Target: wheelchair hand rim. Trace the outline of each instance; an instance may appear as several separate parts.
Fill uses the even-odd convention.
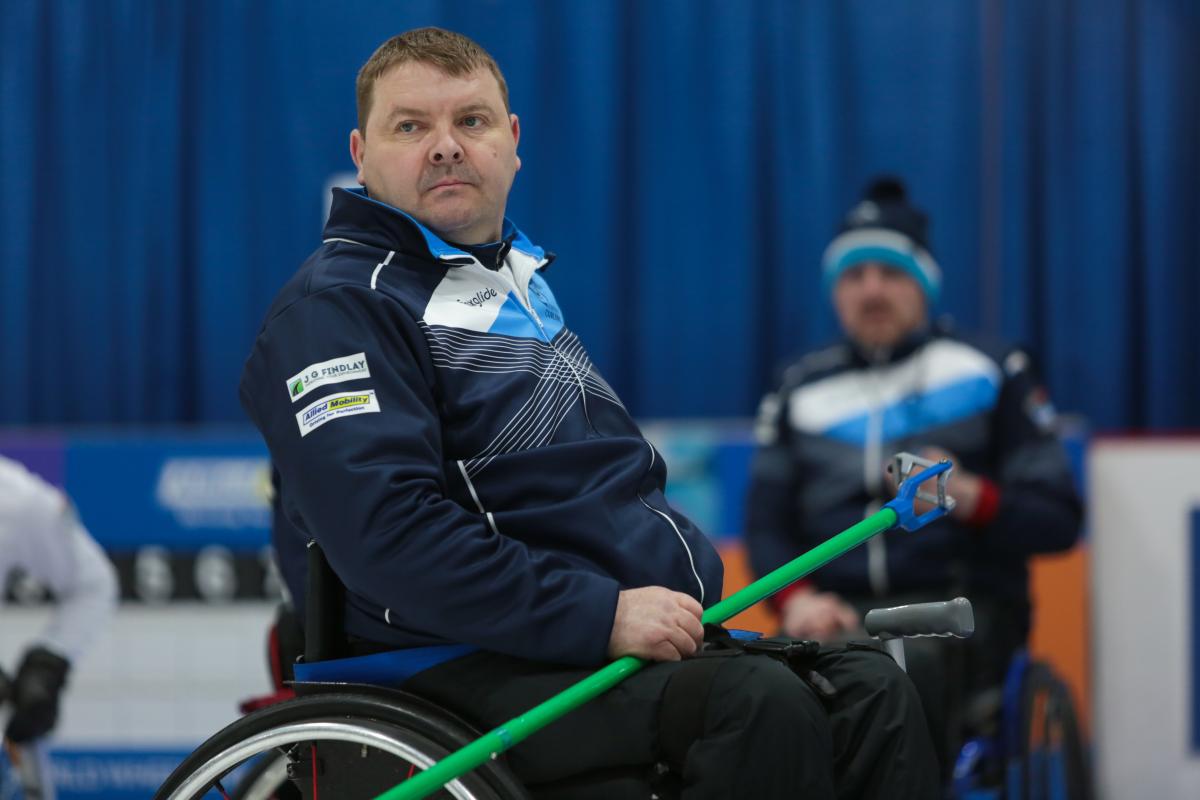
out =
[[[184,781],[171,794],[168,800],[190,800],[211,787],[213,783],[234,767],[253,756],[266,750],[305,741],[339,741],[370,746],[415,764],[421,769],[428,769],[436,760],[413,746],[378,729],[369,723],[348,723],[331,719],[286,724],[252,736],[222,751]],[[443,787],[459,800],[475,800],[475,796],[457,778]]]

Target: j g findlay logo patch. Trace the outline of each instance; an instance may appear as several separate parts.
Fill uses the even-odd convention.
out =
[[[378,413],[380,409],[374,389],[362,392],[350,392],[331,395],[314,402],[295,415],[301,436],[304,437],[327,422],[340,417],[366,413]]]
[[[355,354],[312,364],[297,374],[288,379],[286,383],[289,396],[293,403],[319,386],[361,378],[371,377],[365,354],[360,352]]]

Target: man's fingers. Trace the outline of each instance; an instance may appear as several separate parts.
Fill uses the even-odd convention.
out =
[[[675,593],[674,597],[677,604],[691,615],[697,620],[700,620],[703,614],[703,607],[693,596],[682,593]]]
[[[784,631],[786,635],[801,638],[826,639],[836,636],[844,630],[855,630],[859,623],[857,612],[835,595],[823,593],[806,598],[803,608],[799,608],[785,620]]]
[[[837,633],[837,626],[828,618],[822,618],[814,627],[813,637],[819,639],[826,639],[831,637]]]
[[[692,596],[662,587],[645,587],[620,591],[609,646],[609,654],[614,657],[630,655],[656,660],[676,661],[694,654],[703,643],[702,607]]]
[[[839,619],[842,629],[848,631],[857,629],[861,624],[858,612],[853,608],[847,605],[843,605],[840,610]]]
[[[703,644],[704,634],[704,628],[699,618],[686,613],[677,616],[677,625],[698,645]]]
[[[785,636],[797,638],[805,638],[806,633],[799,625],[794,622],[786,622],[782,629]]]
[[[657,661],[680,661],[682,657],[678,649],[668,640],[664,640],[655,645],[650,652],[650,659]]]
[[[815,618],[807,617],[801,617],[789,621],[784,630],[785,635],[797,638],[807,638],[820,639],[826,636],[825,629],[821,621]]]
[[[675,625],[670,628],[667,632],[667,639],[680,657],[686,657],[690,656],[697,650],[698,646],[696,640],[682,627]]]
[[[855,609],[835,594],[829,593],[822,596],[824,602],[823,619],[829,629],[825,636],[832,636],[847,631],[851,631],[859,628],[859,615]]]

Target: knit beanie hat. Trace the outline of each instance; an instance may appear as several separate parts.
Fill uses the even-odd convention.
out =
[[[873,180],[866,189],[863,200],[850,210],[842,222],[839,235],[828,245],[823,257],[823,270],[826,287],[831,290],[838,277],[848,268],[867,261],[881,262],[899,268],[914,278],[923,290],[930,305],[935,305],[940,295],[941,271],[928,246],[928,218],[922,211],[909,203],[904,185],[898,178],[882,176]]]

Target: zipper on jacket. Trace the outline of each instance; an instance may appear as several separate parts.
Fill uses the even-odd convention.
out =
[[[639,492],[637,496],[642,505],[665,520],[673,530],[680,541],[687,555],[690,567],[699,588],[699,601],[703,605],[705,594],[704,586],[696,568],[692,552],[681,532],[670,515],[651,506]],[[656,456],[656,450],[650,442],[646,441],[646,445],[650,448],[652,459],[650,466],[647,472],[654,467]]]
[[[582,378],[573,362],[564,355],[547,334],[540,318],[527,299],[527,291],[523,293],[516,284],[515,275],[513,281],[506,280],[502,274],[498,272],[487,271],[489,275],[493,275],[501,282],[506,293],[511,289],[515,290],[518,304],[536,326],[543,340],[551,349],[559,359],[563,361],[571,372],[579,388],[583,414],[588,427],[593,432],[597,431],[591,420],[587,402],[587,392]],[[487,269],[479,265],[483,269]]]

